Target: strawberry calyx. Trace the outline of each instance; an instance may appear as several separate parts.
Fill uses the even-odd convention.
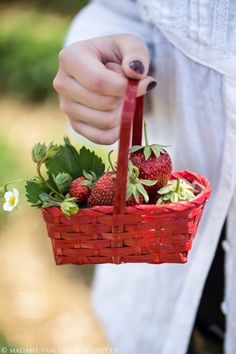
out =
[[[190,183],[183,179],[178,178],[174,180],[170,180],[167,184],[167,185],[158,190],[157,193],[162,196],[157,200],[156,204],[159,205],[167,203],[172,203],[191,200],[195,197],[194,190],[194,188]]]
[[[147,130],[147,124],[148,123],[144,122],[144,130],[145,146],[141,146],[137,145],[132,146],[130,150],[131,153],[134,153],[142,149],[143,149],[143,153],[145,157],[145,160],[148,160],[152,153],[158,158],[161,154],[165,154],[166,152],[164,148],[168,146],[166,146],[158,144],[152,144],[150,145],[148,141]]]
[[[96,174],[92,171],[89,173],[87,173],[87,172],[83,170],[83,175],[85,179],[79,183],[81,184],[79,185],[84,185],[88,187],[91,190],[92,189],[94,185],[97,180],[97,178]]]
[[[146,203],[148,203],[149,199],[148,193],[147,192],[143,186],[152,186],[156,184],[156,181],[147,180],[138,178],[139,174],[139,170],[138,167],[134,166],[131,161],[129,161],[128,170],[128,179],[126,195],[126,201],[127,201],[132,197],[134,198],[137,204],[139,204],[140,199],[140,195],[142,195]]]

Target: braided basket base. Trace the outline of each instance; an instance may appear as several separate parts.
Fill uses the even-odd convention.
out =
[[[204,186],[204,190],[191,201],[160,205],[141,205],[133,207],[126,207],[123,214],[117,216],[113,215],[113,206],[99,206],[80,210],[75,216],[65,217],[59,208],[53,207],[42,209],[43,217],[46,223],[49,237],[51,238],[56,264],[93,264],[112,263],[116,264],[125,263],[150,263],[154,264],[165,263],[183,263],[187,261],[188,252],[191,248],[193,239],[196,233],[206,200],[208,199],[211,191],[209,183],[205,178],[191,172],[175,172],[172,177],[184,178],[190,182],[196,181]]]

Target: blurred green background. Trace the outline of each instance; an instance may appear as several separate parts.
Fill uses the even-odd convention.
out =
[[[89,301],[91,280],[93,272],[93,267],[55,267],[50,242],[39,211],[29,207],[25,202],[23,185],[15,184],[21,193],[19,208],[10,214],[3,212],[0,204],[0,271],[1,281],[0,304],[0,352],[2,347],[32,347],[74,347],[105,346],[107,342],[95,317]],[[57,70],[58,60],[58,53],[63,46],[64,38],[72,17],[89,1],[81,0],[26,0],[22,1],[0,0],[0,185],[18,178],[31,178],[34,174],[34,166],[31,160],[31,147],[38,141],[49,143],[51,141],[62,142],[62,138],[67,132],[64,116],[59,110],[57,98],[52,86],[52,82]]]
[[[52,80],[55,74],[57,66],[57,54],[63,44],[64,36],[71,19],[88,1],[82,0],[69,0],[65,1],[57,0],[40,0],[12,1],[0,0],[0,75],[1,79],[0,90],[0,94],[7,94],[14,95],[21,99],[35,102],[44,100],[54,95],[52,88]]]

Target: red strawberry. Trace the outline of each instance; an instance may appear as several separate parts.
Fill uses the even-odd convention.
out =
[[[155,181],[152,181],[143,179],[139,179],[139,169],[135,166],[133,165],[131,161],[129,161],[128,170],[128,181],[127,186],[126,201],[126,205],[129,206],[133,206],[139,204],[141,204],[145,202],[148,203],[149,199],[149,197],[145,189],[145,187],[149,186],[149,187],[155,184]]]
[[[95,173],[91,172],[90,174],[83,171],[84,177],[80,177],[72,181],[69,192],[70,196],[75,197],[77,198],[77,202],[86,202],[91,192],[92,184],[93,186],[94,181],[96,181],[96,177]]]
[[[106,206],[113,205],[113,204],[115,192],[115,174],[113,170],[112,172],[108,172],[98,179],[94,186],[88,199],[88,206],[91,207],[99,205],[108,205]]]
[[[133,195],[130,197],[129,198],[126,202],[126,206],[134,206],[139,204],[143,204],[144,202],[144,196],[140,194],[139,197],[138,202],[136,201],[134,196]]]
[[[115,178],[115,171],[111,171],[113,172],[108,172],[98,179],[94,186],[90,195],[88,199],[88,203],[89,207],[100,205],[113,205],[114,201],[116,183]],[[142,185],[149,186],[156,183],[152,181],[140,180],[138,178],[139,172],[137,167],[133,166],[131,162],[129,164],[128,179],[126,199],[126,205],[131,206],[143,203],[144,199],[147,204],[149,198],[146,191]]]
[[[156,184],[149,186],[145,186],[145,188],[148,192],[150,196],[163,186],[166,185],[170,177],[172,170],[172,163],[171,159],[169,155],[164,148],[160,145],[148,145],[147,138],[146,123],[144,123],[145,136],[146,146],[135,146],[131,147],[130,159],[134,165],[139,168],[140,178],[150,180],[157,180]]]
[[[159,197],[160,199],[160,195],[157,193],[153,194],[152,194],[149,199],[149,203],[147,204],[156,204],[158,199]]]

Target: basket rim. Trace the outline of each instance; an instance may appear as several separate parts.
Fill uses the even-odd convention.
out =
[[[195,180],[201,184],[205,187],[195,198],[189,201],[182,201],[174,203],[170,203],[158,205],[154,204],[144,204],[133,206],[129,206],[125,207],[125,212],[131,213],[136,210],[142,211],[160,210],[158,211],[165,210],[170,210],[177,211],[176,209],[181,211],[194,208],[203,204],[209,197],[212,189],[209,181],[203,176],[198,174],[191,171],[186,170],[184,171],[174,171],[171,175],[171,179],[179,177],[188,180],[189,177],[190,181]],[[88,213],[89,211],[94,212],[111,213],[112,215],[115,206],[95,206],[91,208],[83,208],[79,210],[77,214],[70,216],[73,217],[85,212]],[[64,216],[59,206],[52,207],[42,208],[42,211],[47,212],[50,214],[55,214],[55,211],[58,216]]]

